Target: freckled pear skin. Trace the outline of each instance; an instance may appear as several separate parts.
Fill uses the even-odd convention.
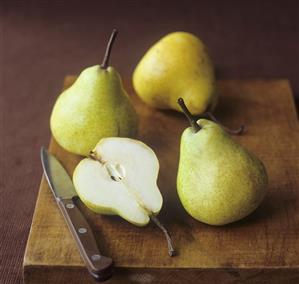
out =
[[[94,148],[100,139],[106,137],[113,137],[117,136],[132,137],[136,135],[138,122],[137,115],[123,87],[121,79],[116,70],[112,66],[102,70],[99,65],[95,65],[84,70],[73,85],[59,96],[54,106],[50,121],[51,130],[54,137],[59,144],[68,151],[81,155],[88,155],[89,151]]]
[[[175,32],[167,35],[161,39],[150,48],[139,62],[133,74],[133,83],[135,91],[144,102],[153,107],[161,109],[173,109],[181,112],[181,108],[176,104],[179,97],[183,98],[191,113],[198,114],[205,112],[208,108],[211,112],[217,103],[217,94],[214,70],[213,64],[205,46],[199,38],[192,34],[185,32]]]
[[[50,125],[52,133],[56,141],[66,150],[73,153],[86,156],[93,149],[100,139],[107,137],[113,137],[117,136],[126,137],[134,137],[137,131],[138,123],[138,118],[134,108],[123,86],[121,78],[117,71],[112,67],[108,66],[112,46],[118,31],[114,29],[109,40],[104,58],[102,64],[93,66],[83,70],[73,85],[62,93],[58,98],[53,109],[50,120]]]
[[[201,128],[196,134],[191,127],[187,128],[183,133],[181,138],[180,157],[177,181],[177,186],[179,197],[185,209],[191,216],[200,221],[212,225],[223,225],[237,221],[245,217],[254,211],[259,205],[265,196],[268,180],[266,170],[262,162],[254,155],[237,143],[217,124],[208,120],[202,119],[197,121]]]

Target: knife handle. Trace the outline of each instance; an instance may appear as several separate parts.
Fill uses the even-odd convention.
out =
[[[112,259],[104,256],[100,253],[92,231],[87,222],[85,218],[80,210],[77,205],[76,200],[72,199],[57,199],[57,202],[65,219],[70,230],[75,240],[80,253],[83,259],[90,274],[98,281],[104,281],[112,276],[112,271],[113,263]]]

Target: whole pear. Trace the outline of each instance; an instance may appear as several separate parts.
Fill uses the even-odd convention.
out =
[[[183,100],[179,100],[191,123],[192,127],[187,128],[183,133],[181,139],[179,169],[178,168],[177,187],[179,197],[184,207],[189,214],[196,219],[202,222],[213,225],[224,225],[241,219],[253,212],[259,205],[265,196],[268,181],[266,169],[261,161],[253,154],[234,141],[219,125],[211,121],[204,119],[200,119],[196,122],[183,104]]]
[[[181,112],[181,108],[176,104],[179,97],[183,98],[191,113],[196,114],[201,114],[208,110],[212,111],[216,104],[217,100],[217,95],[214,70],[212,61],[204,44],[199,38],[192,34],[185,32],[175,32],[167,35],[161,39],[150,48],[139,62],[133,74],[133,84],[136,92],[143,101],[153,107],[161,109],[173,109]]]
[[[136,134],[138,121],[136,112],[123,86],[121,78],[117,71],[112,67],[108,66],[108,62],[110,55],[111,47],[116,35],[116,30],[114,30],[111,36],[102,65],[96,65],[83,70],[73,85],[62,93],[58,98],[53,109],[50,121],[51,131],[56,141],[64,148],[70,152],[81,155],[87,155],[95,146],[101,138],[118,136],[131,137]]]

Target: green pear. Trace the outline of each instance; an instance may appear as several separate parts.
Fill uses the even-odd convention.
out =
[[[206,48],[202,41],[194,35],[186,32],[175,32],[167,35],[154,44],[146,53],[138,64],[133,74],[133,83],[135,91],[144,102],[153,107],[161,109],[173,109],[181,112],[181,108],[176,104],[179,97],[183,98],[191,113],[196,114],[201,114],[207,111],[212,111],[216,105],[217,99],[217,95],[215,77],[213,64]]]
[[[163,231],[167,239],[169,250],[171,257],[174,253],[170,237],[167,231],[155,216],[160,212],[163,202],[162,196],[157,185],[157,181],[159,169],[159,162],[153,150],[145,144],[140,141],[134,139],[117,137],[110,137],[101,139],[89,156],[81,161],[77,166],[73,174],[73,181],[78,195],[88,208],[97,213],[108,215],[118,215],[134,225],[141,226],[148,224],[150,220],[157,224]]]
[[[184,104],[183,100],[180,98],[179,103],[191,123],[192,127],[187,128],[183,133],[181,139],[179,168],[177,178],[177,186],[178,194],[183,206],[190,215],[200,221],[212,225],[224,225],[241,219],[253,212],[259,205],[265,196],[268,181],[266,169],[261,161],[253,154],[238,144],[217,124],[211,121],[204,119],[195,120]]]
[[[54,137],[61,146],[70,152],[81,155],[87,155],[95,146],[100,139],[104,137],[120,136],[131,137],[136,134],[138,121],[136,113],[123,86],[121,78],[117,71],[112,67],[108,67],[108,61],[110,56],[111,48],[117,32],[114,30],[111,36],[102,65],[97,65],[84,69],[73,85],[62,93],[58,98],[54,106],[50,120],[51,130]]]

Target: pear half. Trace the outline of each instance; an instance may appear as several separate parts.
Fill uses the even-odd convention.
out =
[[[78,194],[80,198],[92,211],[102,214],[115,214],[122,217],[131,223],[141,226],[146,225],[150,220],[150,215],[154,214],[158,214],[161,209],[163,201],[161,194],[156,184],[159,168],[159,162],[154,152],[142,142],[127,138],[103,138],[96,146],[92,153],[92,158],[83,159],[75,169],[73,177],[73,181]]]
[[[159,221],[156,216],[161,209],[163,202],[162,196],[157,185],[157,180],[159,169],[159,162],[153,150],[149,147],[140,141],[128,138],[113,137],[101,139],[88,158],[83,159],[77,166],[73,175],[73,182],[79,197],[85,204],[88,208],[97,213],[111,215],[118,215],[134,225],[141,226],[147,225],[151,219],[157,226],[161,228],[167,238],[169,253],[172,256],[174,252],[168,232]]]

